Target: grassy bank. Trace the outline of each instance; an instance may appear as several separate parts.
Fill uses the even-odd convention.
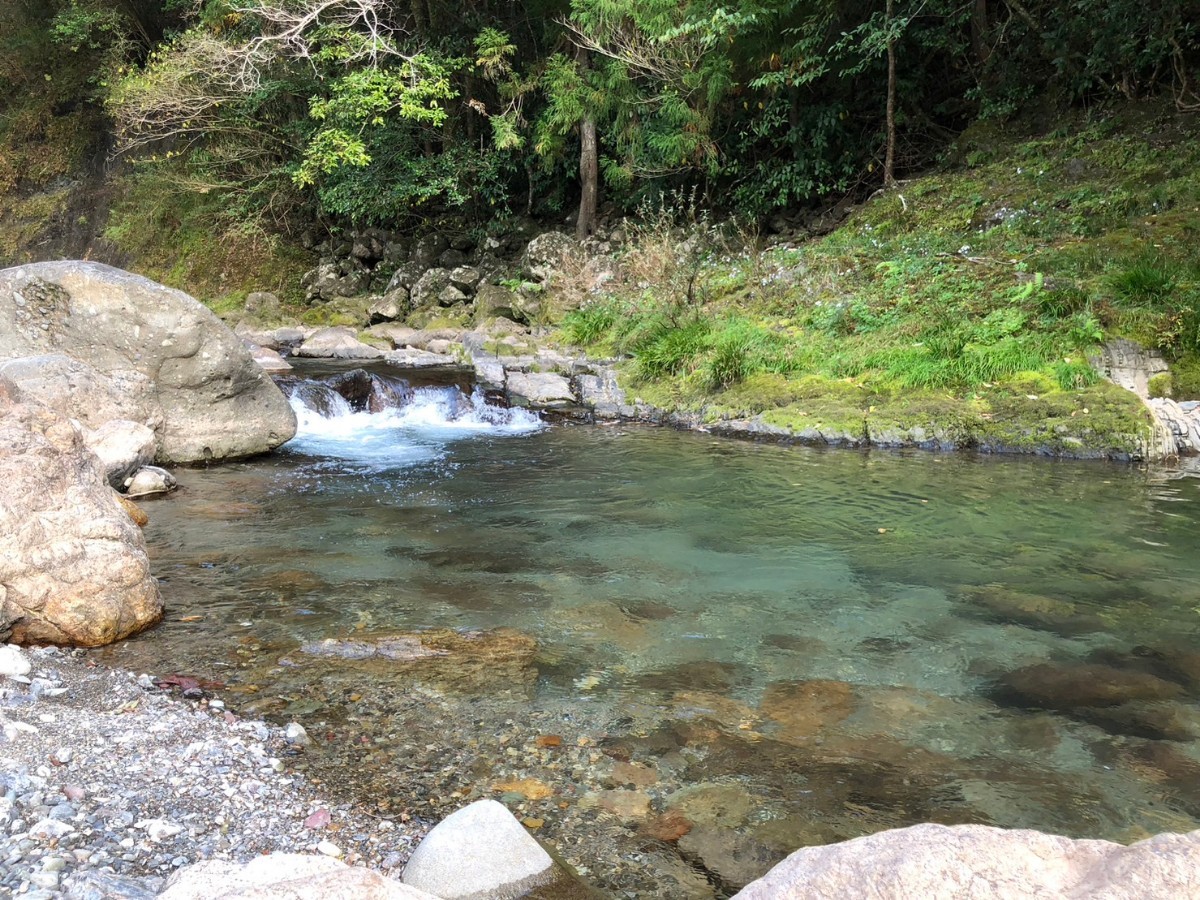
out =
[[[1155,387],[1186,400],[1200,395],[1200,206],[1200,141],[1195,122],[1159,110],[1070,125],[1040,138],[1013,139],[996,126],[981,126],[965,135],[945,169],[873,197],[831,234],[763,251],[726,229],[707,229],[691,251],[671,227],[643,227],[635,233],[616,276],[564,320],[561,338],[595,352],[629,356],[628,375],[634,392],[666,408],[702,411],[707,420],[758,415],[777,427],[864,436],[916,429],[946,433],[957,444],[1094,451],[1123,447],[1149,423],[1138,400],[1101,382],[1086,360],[1104,339],[1125,335],[1161,349],[1172,362],[1172,375]]]

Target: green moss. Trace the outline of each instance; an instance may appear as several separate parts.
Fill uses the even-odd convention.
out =
[[[1180,401],[1195,400],[1200,400],[1200,355],[1186,355],[1171,364],[1171,369],[1173,392],[1173,398]]]
[[[1172,398],[1174,394],[1172,375],[1168,372],[1166,373],[1160,373],[1151,377],[1148,383],[1148,393],[1151,398]]]
[[[359,328],[362,323],[361,317],[323,305],[306,310],[300,317],[301,323],[311,327],[342,327]]]

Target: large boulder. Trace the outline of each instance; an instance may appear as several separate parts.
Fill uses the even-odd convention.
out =
[[[736,895],[734,900],[824,900],[831,897],[870,897],[874,900],[959,900],[1011,900],[1015,898],[1108,898],[1112,900],[1158,900],[1200,896],[1200,830],[1185,834],[1162,834],[1129,846],[1098,840],[1074,840],[1027,830],[1007,830],[977,825],[949,826],[926,824],[878,833],[838,844],[800,849]]]
[[[145,425],[125,419],[114,419],[106,422],[96,429],[83,431],[84,445],[98,458],[107,482],[114,488],[120,490],[133,473],[151,462],[155,454],[155,437],[153,431]]]
[[[148,379],[149,392],[128,399],[133,411],[122,409],[120,417],[142,422],[156,431],[158,462],[188,462],[251,455],[271,450],[295,435],[296,418],[287,400],[254,360],[242,343],[211,311],[184,293],[121,270],[93,262],[65,261],[25,265],[0,271],[0,360],[63,353],[120,383]]]
[[[220,860],[207,860],[184,868],[171,877],[164,891],[158,895],[161,900],[438,900],[421,891],[392,880],[365,868],[351,867],[333,858],[291,853],[273,853],[241,864]]]
[[[43,642],[91,647],[109,643],[144,629],[162,617],[162,600],[150,569],[142,534],[104,478],[98,459],[85,448],[80,429],[68,419],[37,403],[16,403],[10,391],[0,385],[0,639],[7,637],[18,643]]]
[[[429,832],[409,860],[403,874],[403,883],[448,900],[510,900],[536,892],[538,897],[573,897],[583,900],[596,897],[590,888],[556,862],[500,802],[482,798],[450,815]]]
[[[382,351],[361,342],[352,329],[341,326],[320,329],[308,338],[293,353],[298,357],[345,359],[377,359],[383,356]]]
[[[521,260],[521,270],[537,281],[544,283],[549,281],[561,268],[565,260],[579,248],[579,243],[567,235],[560,232],[547,232],[534,237],[526,247]]]

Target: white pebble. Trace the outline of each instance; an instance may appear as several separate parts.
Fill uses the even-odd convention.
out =
[[[336,845],[328,841],[321,841],[316,848],[321,854],[335,858],[339,858],[343,855],[343,851]]]

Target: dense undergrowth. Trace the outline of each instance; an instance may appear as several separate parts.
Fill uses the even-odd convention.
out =
[[[1200,242],[1200,132],[1194,119],[1130,112],[1026,140],[1006,139],[999,127],[977,127],[958,143],[956,164],[878,195],[829,236],[760,252],[752,246],[730,253],[740,236],[717,235],[691,269],[673,248],[670,228],[642,228],[629,252],[640,278],[623,273],[564,322],[563,339],[598,351],[628,356],[638,389],[681,408],[703,406],[719,414],[745,414],[808,404],[818,394],[841,398],[854,411],[920,398],[989,404],[1006,398],[1095,397],[1100,389],[1088,358],[1107,337],[1128,336],[1161,349],[1173,363],[1172,377],[1157,389],[1181,398],[1200,397]],[[654,270],[638,255],[668,258]],[[1125,412],[1132,422],[1142,413],[1131,403]]]

